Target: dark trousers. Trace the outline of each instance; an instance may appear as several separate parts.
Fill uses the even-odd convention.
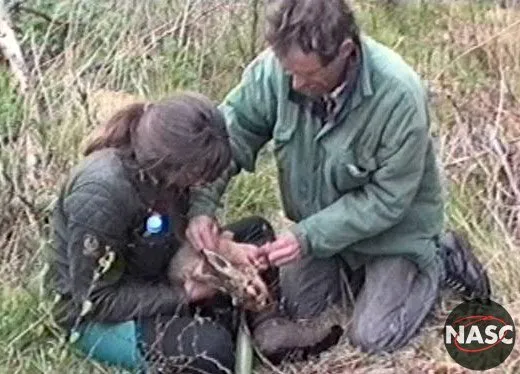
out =
[[[159,316],[141,321],[142,340],[141,348],[152,370],[161,373],[231,373],[234,366],[234,338],[236,331],[238,318],[229,298],[223,295],[219,295],[213,299],[191,307],[189,312],[181,315],[171,316]],[[226,226],[225,229],[233,232],[235,241],[261,245],[274,239],[273,229],[267,221],[259,217],[249,217]],[[267,283],[276,282],[278,274],[274,269],[262,274]]]
[[[329,306],[340,303],[345,290],[341,287],[348,283],[354,297],[353,314],[349,329],[347,333],[352,344],[367,352],[392,351],[405,345],[416,333],[433,307],[438,296],[443,270],[440,259],[426,270],[420,272],[412,261],[399,257],[380,257],[355,272],[350,271],[348,265],[338,256],[324,259],[307,258],[283,268],[280,275],[281,281],[282,295],[286,299],[289,313],[295,318],[307,318],[317,316],[326,311]],[[344,282],[339,271],[345,271],[348,281]]]

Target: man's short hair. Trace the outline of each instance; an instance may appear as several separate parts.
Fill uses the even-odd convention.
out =
[[[300,47],[304,53],[316,53],[325,65],[337,56],[341,43],[349,38],[359,44],[359,29],[352,10],[345,0],[268,0],[266,10],[266,40],[273,48],[277,54],[285,55],[291,47],[296,46]]]

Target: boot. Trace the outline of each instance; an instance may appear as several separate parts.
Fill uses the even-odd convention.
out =
[[[473,253],[471,246],[464,237],[453,231],[448,231],[441,237],[440,244],[440,255],[443,260],[446,274],[444,282],[444,285],[458,292],[466,299],[489,299],[491,296],[490,282],[487,273],[482,264]]]
[[[278,318],[270,319],[259,325],[253,330],[253,339],[259,350],[274,364],[279,364],[282,360],[292,358],[297,358],[304,361],[310,355],[317,355],[337,344],[343,333],[343,328],[338,325],[332,325],[308,324],[292,321],[287,318],[280,317]]]
[[[331,319],[321,317],[317,317],[312,319],[299,321],[294,321],[284,315],[279,308],[268,312],[258,314],[250,318],[249,326],[251,326],[253,341],[259,351],[274,364],[278,364],[285,359],[297,359],[304,360],[310,355],[316,355],[324,351],[337,344],[343,333],[343,328]]]

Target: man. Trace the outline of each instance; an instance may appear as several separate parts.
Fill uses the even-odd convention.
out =
[[[266,9],[266,38],[270,47],[248,66],[239,85],[224,100],[221,109],[226,117],[234,152],[233,167],[215,183],[195,194],[188,236],[199,248],[214,243],[217,224],[213,214],[230,178],[243,169],[253,172],[257,153],[269,140],[273,140],[284,211],[295,224],[273,242],[258,249],[252,259],[261,265],[267,258],[270,265],[281,266],[281,288],[291,316],[295,318],[315,317],[341,299],[342,283],[341,273],[346,274],[355,300],[352,321],[348,334],[351,342],[366,351],[391,351],[404,345],[417,331],[436,301],[440,288],[445,284],[453,285],[469,297],[489,297],[489,283],[481,265],[464,244],[451,234],[442,238],[443,208],[439,178],[429,131],[430,121],[426,96],[419,77],[396,53],[360,33],[351,10],[342,0],[271,0]]]

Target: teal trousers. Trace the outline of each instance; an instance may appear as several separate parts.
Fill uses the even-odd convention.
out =
[[[144,358],[138,347],[138,343],[140,336],[140,327],[134,320],[115,324],[95,323],[90,323],[79,328],[79,339],[72,344],[90,359],[109,365],[115,365],[136,373],[145,372],[146,366]]]

